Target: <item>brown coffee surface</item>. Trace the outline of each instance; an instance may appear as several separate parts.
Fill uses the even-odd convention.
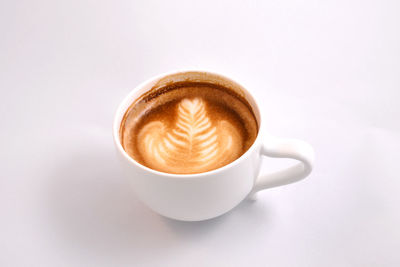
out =
[[[216,169],[230,163],[245,153],[253,143],[258,133],[257,121],[251,108],[247,101],[230,89],[215,84],[186,82],[174,84],[146,93],[131,105],[124,117],[121,125],[120,136],[123,148],[131,157],[141,164],[158,171],[176,174],[185,174],[200,173]]]

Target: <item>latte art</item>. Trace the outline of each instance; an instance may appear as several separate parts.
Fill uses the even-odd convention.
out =
[[[223,120],[212,123],[207,113],[205,102],[199,98],[189,99],[185,98],[179,102],[177,110],[177,118],[175,124],[168,126],[162,121],[152,121],[142,127],[138,134],[138,150],[147,166],[160,171],[178,173],[202,172],[214,169],[225,165],[233,161],[240,155],[242,148],[242,140],[239,131],[231,124],[227,121]]]
[[[190,82],[180,82],[152,89],[139,97],[127,110],[121,123],[120,133],[121,143],[124,149],[130,157],[140,164],[158,171],[177,174],[190,174],[206,172],[219,168],[230,163],[238,158],[250,148],[256,138],[258,131],[258,124],[250,105],[246,100],[233,89],[210,83]]]

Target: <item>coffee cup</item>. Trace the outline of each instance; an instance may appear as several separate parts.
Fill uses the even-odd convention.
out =
[[[314,152],[312,147],[304,141],[293,139],[286,139],[274,137],[263,131],[263,118],[256,100],[245,87],[228,77],[213,72],[196,70],[189,70],[185,71],[178,71],[160,75],[143,82],[127,95],[119,106],[115,115],[113,127],[113,136],[118,156],[124,171],[133,187],[134,191],[139,199],[152,210],[168,218],[185,221],[198,221],[210,219],[221,215],[231,210],[246,198],[255,199],[255,195],[258,191],[273,187],[289,184],[300,180],[309,175],[312,170],[314,158]],[[257,121],[258,129],[257,135],[251,146],[239,157],[228,164],[213,170],[198,173],[182,174],[163,172],[148,167],[142,164],[129,155],[124,148],[121,141],[121,125],[128,110],[139,97],[164,84],[182,83],[182,82],[206,83],[235,88],[249,104]],[[294,165],[279,171],[267,174],[260,174],[260,169],[263,157],[284,158],[290,158],[300,161]]]

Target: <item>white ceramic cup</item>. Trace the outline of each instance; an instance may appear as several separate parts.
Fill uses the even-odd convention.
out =
[[[144,82],[135,88],[122,102],[118,108],[114,119],[113,132],[114,139],[118,153],[117,153],[139,199],[157,213],[170,218],[187,221],[198,221],[213,218],[228,212],[247,197],[253,197],[257,191],[272,187],[289,184],[301,180],[311,173],[315,153],[310,145],[300,140],[275,138],[262,132],[262,115],[259,110],[256,99],[240,84],[222,75],[205,71],[180,71],[161,75]],[[125,113],[132,103],[143,94],[153,88],[179,81],[212,82],[234,89],[247,99],[252,107],[259,125],[259,130],[256,140],[248,150],[240,157],[231,163],[217,169],[197,174],[172,174],[156,171],[138,163],[125,152],[120,142],[120,130],[121,122]],[[260,168],[263,156],[283,158],[292,158],[299,161],[296,165],[271,174],[259,175]]]

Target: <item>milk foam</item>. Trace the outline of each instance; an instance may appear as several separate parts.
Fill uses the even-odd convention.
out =
[[[243,147],[243,139],[239,130],[227,120],[222,119],[218,120],[212,120],[207,111],[207,104],[205,100],[199,97],[194,98],[184,98],[177,104],[175,124],[169,125],[166,122],[171,118],[159,118],[158,120],[150,121],[141,128],[137,136],[137,148],[146,166],[159,171],[174,173],[195,173],[208,171],[225,165],[233,161],[241,155]]]

